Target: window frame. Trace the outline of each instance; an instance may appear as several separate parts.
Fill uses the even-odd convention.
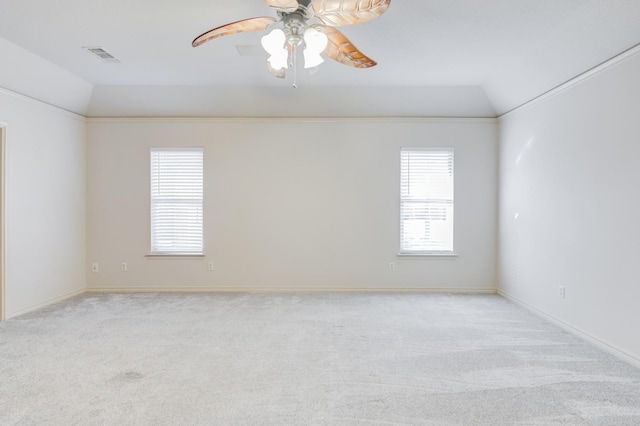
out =
[[[205,245],[204,230],[204,148],[195,146],[181,147],[150,147],[149,152],[149,199],[150,203],[149,208],[149,228],[150,232],[149,239],[150,249],[147,258],[169,258],[173,257],[177,258],[192,257],[200,258],[204,256]],[[158,247],[154,247],[154,206],[155,202],[153,185],[153,171],[154,173],[153,158],[154,154],[160,152],[199,152],[201,161],[200,174],[200,178],[202,187],[199,200],[194,203],[197,207],[199,203],[199,228],[200,245],[197,250],[191,250],[179,248],[175,250],[158,250]],[[180,200],[180,203],[190,204],[183,199],[173,198],[175,200]]]
[[[454,147],[401,147],[399,155],[399,196],[398,213],[399,217],[398,240],[399,246],[398,257],[418,258],[423,257],[457,257],[455,241],[455,151]],[[413,250],[403,246],[404,238],[403,227],[404,229],[403,218],[403,203],[409,200],[404,197],[402,188],[403,186],[403,172],[404,168],[403,159],[403,152],[446,152],[450,153],[451,159],[451,174],[452,178],[451,187],[451,246],[450,250],[421,250],[417,249]],[[425,197],[424,202],[428,201]],[[416,202],[415,199],[410,201]]]

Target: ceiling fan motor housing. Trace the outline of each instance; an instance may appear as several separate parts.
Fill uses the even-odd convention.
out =
[[[305,15],[298,9],[297,11],[283,15],[283,29],[286,35],[287,42],[292,46],[297,46],[301,44],[303,40],[303,36],[308,26]]]

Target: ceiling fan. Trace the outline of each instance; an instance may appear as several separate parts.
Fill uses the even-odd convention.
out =
[[[267,54],[267,68],[275,77],[285,78],[286,69],[292,66],[295,74],[296,48],[304,44],[304,68],[312,68],[323,62],[322,54],[343,64],[358,68],[374,67],[377,63],[362,53],[335,27],[363,23],[376,18],[384,13],[390,5],[390,0],[265,0],[266,4],[277,12],[278,19],[271,17],[257,17],[233,22],[210,30],[195,38],[192,43],[194,48],[208,41],[224,36],[239,33],[266,29],[276,27],[269,34],[262,37],[262,45]]]

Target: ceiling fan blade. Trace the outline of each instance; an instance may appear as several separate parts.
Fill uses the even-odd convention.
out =
[[[388,9],[391,0],[314,0],[310,5],[314,12],[314,17],[321,21],[323,24],[331,26],[341,26],[357,24],[369,21],[376,18],[381,15]]]
[[[328,38],[328,43],[326,48],[323,53],[336,61],[346,65],[358,68],[369,68],[375,66],[377,63],[363,54],[337,29],[330,27],[321,27],[317,30],[324,32]]]
[[[278,21],[272,17],[256,17],[227,24],[213,29],[206,32],[194,39],[192,43],[193,47],[196,47],[208,41],[216,38],[241,32],[245,32],[265,29],[271,24]]]
[[[265,0],[265,3],[270,7],[282,11],[290,13],[298,9],[299,5],[297,0]]]

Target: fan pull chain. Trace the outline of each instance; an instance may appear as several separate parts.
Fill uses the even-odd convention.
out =
[[[298,88],[297,83],[297,65],[296,67],[297,61],[297,46],[294,45],[292,51],[292,64],[290,65],[293,69],[293,82],[292,86],[293,90]]]

